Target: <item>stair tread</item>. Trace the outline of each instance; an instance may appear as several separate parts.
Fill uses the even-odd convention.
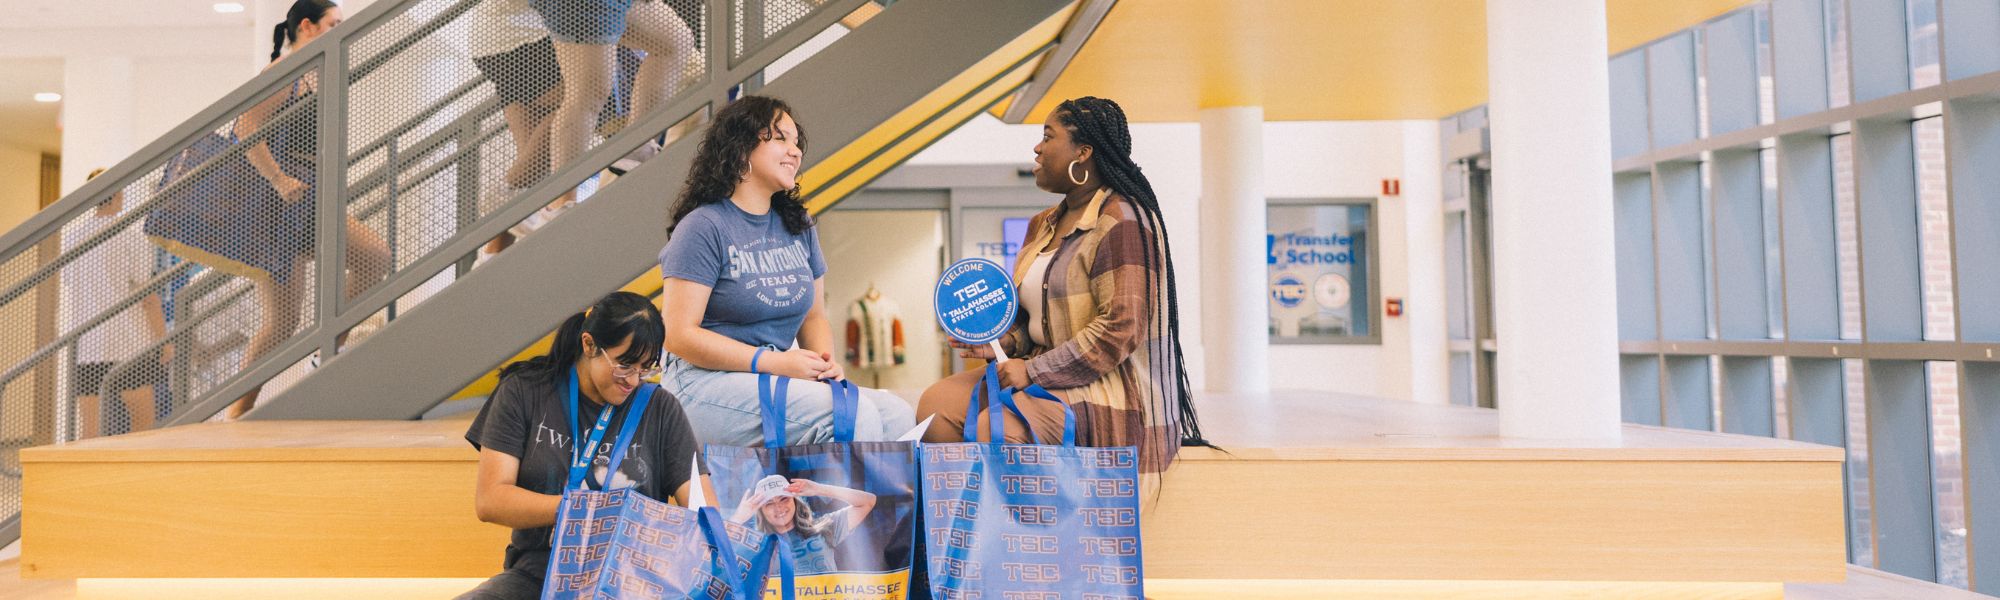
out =
[[[73,462],[309,461],[477,461],[477,452],[462,438],[468,423],[458,420],[437,421],[247,421],[228,423],[205,423],[88,440],[61,445],[24,449],[21,454],[22,463]]]

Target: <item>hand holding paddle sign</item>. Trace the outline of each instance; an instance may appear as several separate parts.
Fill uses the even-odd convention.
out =
[[[941,326],[950,337],[952,346],[968,350],[965,356],[997,360],[1003,363],[1008,360],[997,341],[1010,329],[1018,309],[1018,298],[1010,277],[998,263],[980,258],[968,258],[953,264],[944,271],[936,287],[934,304]]]

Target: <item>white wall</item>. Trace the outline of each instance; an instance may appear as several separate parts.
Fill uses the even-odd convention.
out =
[[[240,58],[224,57],[148,58],[136,59],[132,85],[145,99],[133,105],[132,134],[135,151],[164,135],[242,84],[256,73],[246,68]]]
[[[1399,121],[1372,122],[1271,122],[1265,129],[1265,188],[1271,197],[1357,198],[1379,196],[1382,178],[1401,178],[1405,170],[1403,151],[1404,123]],[[1201,232],[1196,210],[1201,187],[1200,130],[1195,123],[1143,123],[1132,125],[1135,162],[1140,165],[1160,199],[1173,246],[1172,258],[1179,278],[1182,343],[1188,355],[1188,372],[1197,388],[1202,387],[1201,306],[1197,283],[1201,275],[1198,253]],[[1410,331],[1403,319],[1383,317],[1381,345],[1281,345],[1270,348],[1271,388],[1331,391],[1404,399],[1410,398]],[[1007,125],[983,115],[908,161],[918,165],[975,164],[1024,164],[1032,161],[1032,148],[1039,139],[1040,125]],[[1377,216],[1381,297],[1407,297],[1408,290],[1403,203],[1400,198],[1380,198]],[[1412,168],[1437,169],[1434,158]]]
[[[41,151],[0,143],[0,231],[10,230],[33,215],[39,208]],[[5,426],[0,435],[15,436],[31,436],[34,420],[26,407],[34,406],[34,392],[42,382],[35,381],[36,374],[30,372],[21,381],[0,390],[8,411],[0,420]],[[0,336],[0,364],[15,365],[32,353],[35,339],[30,326]],[[15,324],[31,324],[37,310],[38,294],[29,294],[20,300],[0,306],[0,322]]]
[[[111,167],[170,131],[257,73],[246,65],[240,54],[227,51],[210,56],[163,56],[93,52],[65,55],[64,98],[61,117],[64,158],[61,179],[64,194],[81,186],[91,169]],[[249,36],[249,28],[240,28],[238,35]]]
[[[818,217],[817,225],[829,266],[826,288],[829,314],[836,345],[845,349],[847,323],[853,303],[872,286],[898,306],[905,336],[906,361],[903,365],[863,372],[846,363],[849,376],[863,385],[894,390],[913,401],[923,389],[943,376],[945,367],[944,342],[929,309],[931,293],[941,269],[938,263],[945,246],[944,212],[935,210],[869,210],[861,211],[830,211]],[[879,232],[898,232],[886,236]]]
[[[1402,177],[1402,126],[1400,122],[1277,122],[1266,124],[1265,173],[1267,194],[1272,197],[1323,197],[1340,198],[1379,197],[1382,179]],[[1381,317],[1381,345],[1280,345],[1270,348],[1270,368],[1273,389],[1311,389],[1404,399],[1409,398],[1408,327],[1404,320]],[[1376,222],[1380,298],[1407,296],[1408,287],[1402,200],[1398,197],[1379,198]]]
[[[23,222],[39,210],[41,155],[39,151],[0,143],[0,231],[6,231]]]

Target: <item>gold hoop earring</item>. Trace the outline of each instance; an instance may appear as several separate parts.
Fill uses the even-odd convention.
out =
[[[1089,170],[1084,170],[1081,180],[1075,175],[1076,168],[1081,162],[1073,160],[1066,170],[1066,174],[1074,185],[1083,185],[1089,181],[1090,175]]]

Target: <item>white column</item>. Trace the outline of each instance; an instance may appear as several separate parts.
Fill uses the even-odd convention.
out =
[[[1408,327],[1410,363],[1410,399],[1419,403],[1444,404],[1449,402],[1449,360],[1447,342],[1442,196],[1442,162],[1439,124],[1436,120],[1406,121],[1403,128],[1403,157],[1402,198],[1405,210],[1405,245],[1407,249],[1407,295],[1404,299],[1404,317]]]
[[[1533,438],[1617,439],[1620,431],[1620,413],[1612,200],[1606,8],[1604,0],[1487,0],[1493,204],[1492,219],[1495,332],[1498,344],[1497,389],[1502,435]]]
[[[66,195],[86,182],[86,175],[95,168],[109,168],[135,151],[134,118],[133,59],[122,56],[72,56],[65,59],[61,122],[63,130],[61,188]]]
[[[1268,362],[1268,304],[1266,298],[1266,200],[1264,196],[1262,107],[1225,107],[1200,110],[1202,193],[1200,204],[1201,248],[1202,339],[1207,390],[1229,392],[1263,392],[1270,388]]]

